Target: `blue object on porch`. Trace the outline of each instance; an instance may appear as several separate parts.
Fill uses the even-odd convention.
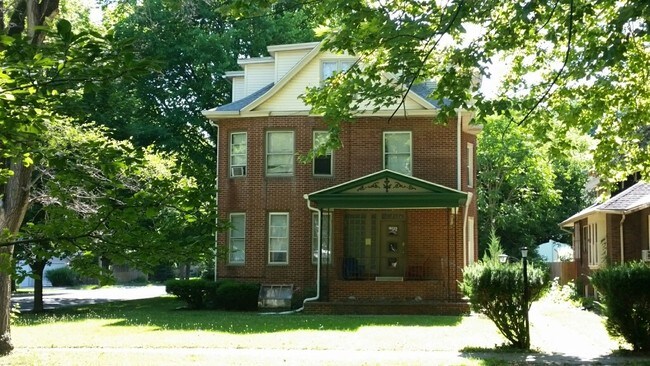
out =
[[[364,266],[359,264],[357,258],[349,257],[343,258],[343,278],[347,280],[350,279],[358,279],[363,278]]]

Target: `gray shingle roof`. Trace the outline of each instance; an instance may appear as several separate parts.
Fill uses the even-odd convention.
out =
[[[650,184],[639,180],[636,184],[613,197],[600,204],[595,204],[577,213],[560,223],[560,226],[564,227],[573,225],[573,223],[585,218],[593,213],[600,212],[619,212],[623,214],[631,213],[642,209],[646,207],[650,206]]]
[[[424,99],[431,104],[434,108],[439,108],[440,102],[429,98],[429,95],[434,91],[436,87],[436,83],[421,83],[419,84],[415,84],[411,87],[410,91],[416,94]],[[445,106],[451,105],[451,100],[445,98],[442,102]]]
[[[599,207],[600,210],[605,210],[626,211],[633,210],[636,208],[650,203],[650,184],[640,181],[635,184],[631,187],[625,190],[601,204]]]
[[[271,83],[255,92],[241,99],[228,104],[223,105],[218,107],[213,110],[217,111],[231,111],[236,112],[240,111],[247,106],[270,90],[274,85],[274,83]]]

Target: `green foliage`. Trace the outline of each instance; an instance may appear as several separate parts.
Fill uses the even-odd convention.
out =
[[[70,267],[66,266],[55,269],[49,270],[45,272],[45,277],[51,282],[53,287],[69,287],[78,285],[80,282],[80,278],[79,274]]]
[[[488,118],[479,137],[477,154],[478,172],[477,200],[479,213],[479,243],[482,250],[490,240],[488,235],[493,229],[500,238],[506,253],[513,253],[521,246],[533,247],[550,239],[567,242],[567,235],[556,224],[588,205],[583,189],[587,179],[590,160],[584,157],[589,141],[574,134],[565,137],[580,146],[557,155],[549,152],[554,145],[538,141],[529,127],[516,125],[505,118]]]
[[[322,113],[333,131],[332,147],[336,147],[341,124],[351,120],[367,100],[385,106],[399,102],[404,94],[403,86],[427,80],[437,81],[437,88],[429,97],[441,102],[439,120],[445,122],[456,115],[458,108],[477,111],[476,123],[484,124],[489,116],[498,115],[510,120],[512,125],[528,125],[536,140],[553,142],[551,153],[562,153],[574,143],[564,137],[574,129],[581,134],[592,134],[596,139],[594,154],[597,172],[604,182],[617,181],[634,172],[641,171],[650,176],[650,148],[647,122],[650,118],[650,52],[647,46],[650,41],[650,5],[646,2],[606,0],[597,2],[578,0],[564,2],[550,1],[523,2],[494,0],[480,1],[390,1],[381,3],[359,0],[325,0],[317,3],[314,14],[321,24],[318,34],[325,37],[324,48],[336,52],[347,52],[358,56],[364,66],[353,68],[343,75],[308,90],[304,98],[314,113]],[[506,72],[501,89],[489,92],[475,84],[478,77],[489,78],[501,68]],[[278,1],[249,1],[251,8],[270,7]],[[494,86],[495,80],[485,80],[483,86]]]
[[[216,291],[216,295],[219,307],[226,310],[247,311],[257,310],[260,286],[259,284],[227,282],[219,286]]]
[[[494,228],[491,228],[489,238],[488,246],[483,258],[483,262],[486,262],[490,261],[495,263],[500,261],[500,255],[504,254],[503,248]]]
[[[193,279],[189,280],[170,280],[166,282],[166,289],[167,293],[174,295],[186,303],[189,309],[220,309],[245,311],[256,310],[259,293],[259,284],[240,283],[230,280],[216,281],[218,282],[202,279]]]
[[[650,351],[650,266],[642,262],[629,262],[622,265],[610,266],[594,272],[591,278],[591,282],[603,298],[605,304],[606,326],[611,335],[622,337],[633,346],[634,351]]]
[[[190,280],[170,280],[166,282],[166,292],[175,296],[186,303],[189,309],[202,309],[206,308],[206,303],[207,299],[212,297],[216,292],[216,290],[219,284],[212,281],[197,279],[192,279]]]
[[[486,262],[478,262],[467,267],[463,271],[463,280],[460,284],[460,288],[463,294],[468,297],[472,310],[484,314],[493,321],[497,328],[514,347],[523,348],[528,348],[530,343],[523,314],[530,309],[530,305],[541,297],[548,286],[548,273],[531,263],[527,266],[529,303],[524,307],[523,299],[524,289],[522,264],[503,264],[493,261]]]

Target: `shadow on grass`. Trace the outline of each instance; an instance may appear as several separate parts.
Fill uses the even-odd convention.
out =
[[[496,349],[467,347],[459,351],[460,355],[465,358],[476,360],[482,365],[490,366],[503,365],[581,365],[589,364],[600,365],[612,365],[616,364],[629,365],[650,365],[650,359],[639,355],[623,357],[615,353],[594,358],[589,359],[585,359],[571,355],[556,353],[544,353],[534,350],[529,351],[496,347]]]
[[[161,297],[149,299],[117,302],[62,308],[38,314],[26,313],[19,315],[14,323],[18,326],[27,326],[59,322],[72,322],[93,319],[115,320],[109,326],[151,326],[163,330],[197,330],[245,334],[266,333],[296,330],[324,330],[353,331],[365,326],[419,326],[423,327],[442,326],[454,326],[460,323],[462,316],[357,315],[308,315],[304,314],[272,315],[264,315],[254,312],[230,312],[210,310],[186,310],[181,308],[185,303],[171,297]]]

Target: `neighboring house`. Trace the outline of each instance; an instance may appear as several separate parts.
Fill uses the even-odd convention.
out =
[[[458,288],[463,268],[477,257],[475,146],[480,127],[470,125],[471,113],[462,110],[445,124],[434,123],[437,103],[426,98],[432,89],[432,84],[415,85],[409,92],[400,113],[389,119],[397,105],[372,113],[372,104],[351,123],[343,124],[340,134],[342,148],[319,157],[307,164],[300,162],[297,156],[304,155],[327,136],[327,127],[319,116],[312,115],[299,97],[307,87],[317,85],[336,71],[344,71],[356,61],[354,57],[321,51],[319,42],[269,46],[270,57],[242,59],[238,61],[244,70],[225,73],[233,88],[233,102],[202,113],[218,127],[218,198],[219,218],[233,223],[228,232],[218,235],[217,246],[228,249],[227,258],[216,265],[217,277],[262,283],[266,288],[291,289],[296,297],[318,294],[318,298],[305,304],[305,312],[383,312],[458,313],[467,309]]]
[[[567,261],[573,261],[573,249],[570,245],[552,240],[549,240],[548,242],[541,244],[537,246],[536,251],[542,260],[545,262],[551,263]]]
[[[46,275],[47,271],[57,269],[68,266],[70,261],[66,258],[55,258],[53,257],[45,267],[43,273],[43,287],[51,287],[52,283],[47,279]],[[19,288],[34,287],[35,281],[33,277],[26,276],[18,285]],[[31,267],[24,261],[20,261],[18,265],[24,273],[32,273]]]
[[[593,205],[581,211],[559,224],[573,232],[573,241],[574,256],[578,269],[578,279],[582,285],[580,289],[584,291],[584,295],[593,294],[593,290],[588,283],[588,276],[595,270],[607,264],[616,264],[641,260],[650,261],[649,251],[650,247],[650,184],[643,181],[639,181],[630,187],[621,191],[603,203]]]

